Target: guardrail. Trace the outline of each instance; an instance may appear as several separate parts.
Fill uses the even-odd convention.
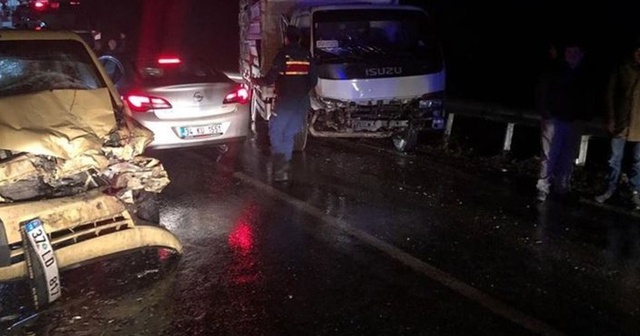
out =
[[[539,127],[540,123],[540,116],[533,110],[510,108],[483,103],[448,98],[447,103],[447,117],[446,126],[444,134],[445,140],[445,147],[448,143],[452,132],[454,120],[456,115],[478,118],[505,123],[505,128],[502,152],[507,152],[511,151],[513,137],[515,130],[515,125],[525,125],[533,127]],[[603,119],[595,119],[586,123],[581,136],[581,140],[578,155],[575,161],[576,166],[585,166],[588,150],[589,142],[592,137],[609,137],[603,127],[604,123]]]

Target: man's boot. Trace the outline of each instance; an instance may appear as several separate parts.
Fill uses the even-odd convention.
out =
[[[595,197],[595,201],[599,203],[603,203],[613,196],[614,192],[614,190],[608,189],[603,193]]]
[[[273,181],[279,182],[288,181],[289,177],[289,162],[285,158],[283,154],[273,154]]]
[[[275,181],[280,182],[288,181],[289,179],[289,174],[290,166],[289,162],[285,160],[282,164],[281,168],[275,173],[274,178]]]

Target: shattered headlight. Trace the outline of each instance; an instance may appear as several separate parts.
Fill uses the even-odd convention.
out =
[[[344,108],[348,106],[348,103],[340,100],[323,97],[318,97],[318,99],[321,104],[325,109],[329,110],[333,110],[339,108]]]

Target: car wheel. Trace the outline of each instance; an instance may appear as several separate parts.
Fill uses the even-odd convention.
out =
[[[135,208],[133,210],[135,216],[145,221],[150,222],[154,224],[160,224],[160,209],[158,199],[158,193],[150,192],[143,190],[136,190],[133,195]]]

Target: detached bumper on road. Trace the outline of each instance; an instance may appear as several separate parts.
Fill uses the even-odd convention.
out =
[[[148,248],[166,248],[178,254],[182,254],[182,246],[177,237],[162,227],[150,225],[132,216],[123,203],[118,198],[105,194],[98,189],[75,196],[30,202],[0,205],[1,232],[0,237],[0,282],[16,280],[28,277],[28,270],[26,265],[20,229],[21,223],[37,217],[41,219],[52,244],[59,269],[63,270],[79,266],[127,252]]]

